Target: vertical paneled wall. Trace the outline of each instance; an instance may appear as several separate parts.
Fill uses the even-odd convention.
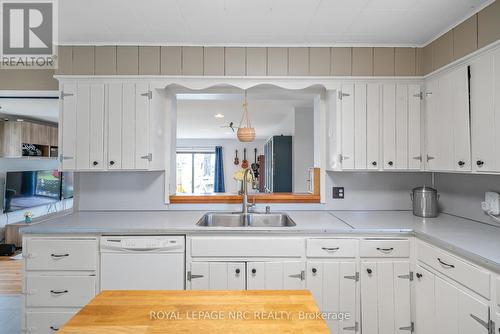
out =
[[[223,76],[417,76],[422,75],[421,52],[416,48],[399,48],[343,47],[339,48],[317,47],[295,47],[291,48],[281,47],[249,47],[151,46],[61,46],[59,56],[60,66],[56,73],[74,75],[150,75]]]
[[[479,49],[500,39],[500,1],[496,1],[444,34],[423,48],[423,75],[427,74],[441,67],[465,56]]]

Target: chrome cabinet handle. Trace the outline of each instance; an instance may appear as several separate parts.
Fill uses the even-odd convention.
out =
[[[64,294],[70,292],[67,290],[51,290],[49,291],[53,294],[59,295],[60,294]]]
[[[59,328],[58,327],[50,326],[50,329],[53,331],[59,331]]]
[[[323,250],[329,252],[334,252],[339,250],[341,248],[339,247],[322,247]]]
[[[393,247],[389,248],[382,248],[379,247],[375,248],[379,251],[384,252],[391,252],[395,249]]]
[[[66,254],[51,254],[51,257],[56,258],[68,257],[71,254],[67,253],[64,253]]]
[[[449,268],[454,268],[456,267],[452,264],[449,264],[444,262],[439,258],[437,258],[438,262],[442,265]]]

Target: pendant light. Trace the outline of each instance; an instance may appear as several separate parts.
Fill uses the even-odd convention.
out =
[[[255,130],[251,125],[248,110],[247,93],[245,89],[245,95],[243,105],[243,109],[242,116],[239,127],[237,131],[237,136],[239,141],[244,142],[251,142],[255,140]]]

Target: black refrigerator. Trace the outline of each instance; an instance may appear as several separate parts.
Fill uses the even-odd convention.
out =
[[[292,192],[292,167],[293,163],[292,154],[292,136],[273,136],[266,142],[264,147],[265,163],[265,192],[269,193],[286,192]]]

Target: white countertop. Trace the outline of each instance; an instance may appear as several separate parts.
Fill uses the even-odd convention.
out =
[[[211,227],[197,226],[196,224],[207,211],[95,211],[89,212],[81,211],[55,219],[51,219],[41,223],[35,224],[22,230],[23,234],[72,234],[76,233],[93,234],[157,234],[216,232],[222,233],[235,232],[246,232],[267,233],[272,232],[317,233],[330,232],[335,233],[352,232],[352,228],[326,211],[288,211],[287,213],[297,226],[292,227],[277,227],[273,228],[265,227]]]
[[[293,227],[262,228],[250,227],[235,228],[231,227],[204,227],[195,225],[206,211],[97,211],[87,212],[83,211],[45,221],[22,229],[23,234],[96,234],[100,235],[125,234],[186,234],[209,233],[269,233],[284,234],[293,233],[333,235],[338,234],[414,234],[423,239],[500,273],[500,228],[443,213],[438,218],[426,219],[413,216],[410,211],[286,211],[297,225]]]
[[[463,218],[446,214],[441,214],[436,218],[422,218],[414,216],[411,211],[332,211],[331,213],[348,224],[354,229],[359,232],[381,231],[399,229],[411,229],[419,238],[437,245],[496,271],[500,273],[500,227],[493,226]]]

